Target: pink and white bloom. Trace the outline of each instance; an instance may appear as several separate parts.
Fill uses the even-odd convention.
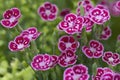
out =
[[[52,21],[56,19],[58,11],[58,9],[56,5],[49,2],[45,2],[43,5],[38,8],[38,13],[43,20],[48,21]]]
[[[10,41],[8,46],[11,51],[18,51],[26,49],[25,48],[29,47],[30,40],[26,37],[21,36],[17,36],[14,41]]]
[[[2,26],[7,28],[11,28],[15,27],[18,23],[19,18],[21,17],[21,13],[19,9],[17,8],[13,8],[6,10],[3,14],[3,18],[0,22]]]
[[[82,49],[83,53],[89,58],[100,58],[103,54],[104,48],[102,44],[103,43],[99,43],[101,42],[95,40],[91,40],[89,43],[89,47],[87,46],[83,46]]]
[[[94,22],[93,22],[88,18],[90,17],[84,16],[84,25],[86,29],[86,32],[91,32],[92,30],[92,28],[94,24]]]
[[[84,65],[82,64],[77,64],[79,65],[75,65],[66,69],[64,72],[63,78],[64,76],[63,80],[89,80],[88,68]]]
[[[78,41],[75,40],[73,36],[69,36],[65,35],[66,36],[62,36],[59,40],[58,45],[58,49],[62,52],[67,51],[65,50],[70,49],[75,52],[76,50],[79,46],[80,45]]]
[[[103,68],[99,67],[97,69],[96,75],[92,76],[92,80],[115,80],[113,79],[114,77],[114,73],[111,69],[107,68]]]
[[[92,9],[89,11],[89,16],[90,20],[97,24],[101,24],[99,25],[103,24],[110,19],[110,14],[108,10],[104,8],[103,9],[98,7],[96,7]]]
[[[120,55],[117,53],[113,53],[109,51],[110,52],[105,52],[103,56],[102,55],[102,60],[108,64],[114,66],[115,66],[120,63]]]
[[[72,34],[79,33],[82,31],[83,27],[83,21],[84,21],[83,17],[79,16],[75,15],[77,14],[70,13],[66,15],[63,21],[62,21],[58,24],[60,28],[68,34]]]
[[[110,37],[112,33],[110,27],[109,28],[108,26],[104,28],[100,37],[101,38],[99,39],[106,40]]]
[[[58,58],[56,55],[43,54],[39,54],[35,56],[34,57],[31,63],[31,67],[35,70],[40,70],[44,71],[49,69],[53,67],[57,64]]]
[[[35,27],[31,27],[26,30],[22,31],[21,36],[26,37],[29,39],[31,40],[29,41],[34,40],[35,40],[40,36],[41,32],[38,32],[37,28]]]
[[[66,50],[66,51],[61,53],[61,55],[60,55],[58,60],[58,64],[63,67],[67,67],[76,63],[77,59],[77,55],[71,50]]]

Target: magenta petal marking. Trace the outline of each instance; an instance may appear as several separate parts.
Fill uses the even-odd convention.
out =
[[[15,51],[19,48],[17,48],[17,44],[15,42],[11,41],[11,43],[10,41],[8,46],[11,51]]]
[[[50,10],[52,8],[52,4],[49,2],[45,2],[44,5],[45,8]]]
[[[10,28],[10,24],[11,24],[9,20],[7,19],[2,19],[0,23],[3,24],[1,25],[7,28]]]
[[[69,14],[67,14],[64,19],[64,20],[69,22],[74,21],[77,17],[75,14],[71,13]]]
[[[3,13],[3,17],[6,19],[10,19],[11,18],[13,14],[12,10],[8,10]]]
[[[16,18],[21,16],[20,10],[17,8],[12,8],[14,18],[15,16]]]

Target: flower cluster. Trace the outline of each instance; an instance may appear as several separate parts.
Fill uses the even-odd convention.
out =
[[[118,73],[113,72],[111,69],[106,67],[107,68],[103,68],[99,67],[100,68],[97,68],[96,76],[95,74],[92,78],[92,80],[119,80],[120,78],[120,74]]]
[[[63,80],[88,80],[89,78],[88,69],[85,65],[79,64],[77,65],[75,65],[66,69],[64,72],[64,75],[63,78],[64,76]]]
[[[37,39],[41,33],[40,31],[39,33],[35,27],[30,27],[32,28],[28,28],[28,29],[23,31],[22,33],[21,31],[21,34],[17,36],[14,40],[15,41],[10,41],[8,46],[11,51],[18,51],[23,50],[28,47],[29,47],[30,40],[31,41]]]
[[[0,22],[2,25],[3,26],[7,28],[11,28],[15,27],[18,23],[19,18],[21,17],[21,13],[19,9],[17,8],[13,8],[6,10],[3,14],[3,16],[4,20],[3,18]]]

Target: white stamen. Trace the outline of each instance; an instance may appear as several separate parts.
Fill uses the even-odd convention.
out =
[[[45,62],[42,62],[38,64],[41,66],[45,66]]]
[[[50,10],[46,10],[45,12],[47,15],[48,17],[51,13]]]
[[[66,43],[66,47],[68,48],[71,47],[71,43]]]
[[[19,44],[18,47],[18,49],[20,49],[24,47],[24,45],[23,44]]]
[[[16,18],[15,17],[11,17],[10,20],[10,22],[14,22]]]
[[[96,52],[96,49],[91,47],[90,49],[92,53],[93,51],[93,53]]]

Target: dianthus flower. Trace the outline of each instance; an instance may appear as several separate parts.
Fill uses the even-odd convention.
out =
[[[38,8],[38,13],[43,20],[48,21],[52,21],[56,19],[58,11],[58,9],[56,5],[49,2],[45,2],[43,5]]]
[[[19,18],[21,17],[21,13],[19,9],[17,8],[13,8],[6,10],[3,14],[3,18],[0,22],[1,23],[3,27],[10,28],[11,28],[15,27],[18,23]]]

